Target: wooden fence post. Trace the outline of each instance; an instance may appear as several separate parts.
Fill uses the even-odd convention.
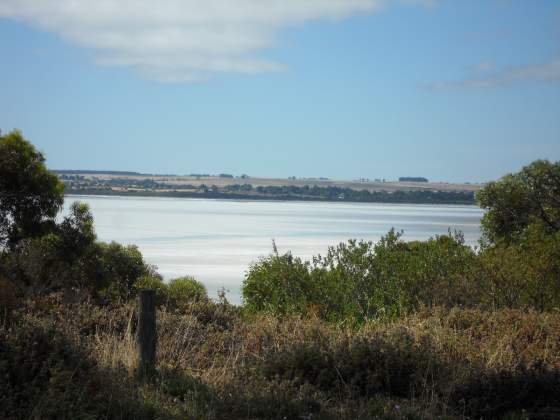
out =
[[[139,366],[139,375],[144,376],[149,375],[155,371],[155,361],[157,342],[156,317],[155,290],[141,290],[139,294],[138,322],[137,333],[137,346]]]

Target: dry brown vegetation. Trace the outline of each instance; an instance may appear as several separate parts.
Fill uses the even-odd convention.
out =
[[[64,303],[64,295],[58,294],[21,303],[0,328],[0,418],[168,418],[235,419],[276,418],[280,419],[343,418],[557,418],[560,414],[560,314],[507,309],[492,311],[435,308],[393,321],[369,322],[359,327],[328,323],[312,317],[247,315],[229,304],[206,302],[189,305],[180,311],[171,311],[162,306],[158,312],[159,343],[156,374],[150,381],[140,381],[135,375],[135,351],[134,334],[136,318],[134,302],[103,307],[89,303]]]

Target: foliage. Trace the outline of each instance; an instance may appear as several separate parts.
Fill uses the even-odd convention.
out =
[[[424,190],[398,190],[393,192],[383,191],[371,191],[364,189],[360,190],[349,188],[334,186],[303,185],[305,186],[288,185],[286,186],[257,186],[254,191],[267,196],[288,199],[293,198],[316,199],[338,201],[365,202],[408,203],[427,203],[440,204],[444,203],[469,204],[474,204],[474,193],[467,191],[446,191]]]
[[[482,250],[480,254],[479,274],[486,293],[480,299],[494,307],[530,307],[542,310],[560,309],[560,162],[552,163],[548,161],[538,160],[525,167],[518,173],[506,175],[498,181],[487,184],[477,195],[480,205],[487,210],[481,221],[483,230]]]
[[[152,273],[153,269],[146,265],[136,245],[123,246],[114,242],[109,244],[97,242],[91,213],[86,204],[73,203],[68,214],[58,224],[55,218],[63,203],[63,185],[54,174],[47,170],[44,157],[17,130],[0,138],[0,250],[8,244],[8,248],[0,254],[0,272],[20,294],[33,294],[64,290],[90,294],[102,299],[129,298],[133,291],[135,282],[141,277]]]
[[[152,268],[145,263],[142,255],[135,245],[130,245],[124,246],[115,242],[109,243],[100,243],[96,244],[96,263],[97,269],[96,288],[99,295],[108,298],[116,298],[120,297],[127,299],[131,297],[134,290],[135,283],[141,278],[148,275],[152,272]]]
[[[73,203],[70,213],[60,224],[54,226],[51,233],[44,236],[22,239],[12,251],[4,256],[4,275],[11,280],[22,292],[31,293],[40,293],[65,288],[85,288],[94,286],[95,262],[95,236],[92,217],[86,205],[78,203]]]
[[[60,290],[64,290],[90,294],[96,298],[110,299],[131,297],[135,283],[138,279],[151,273],[153,269],[146,265],[137,247],[132,245],[124,246],[114,242],[108,244],[96,241],[92,216],[86,204],[76,202],[72,204],[69,214],[46,235],[22,240],[14,249],[3,257],[3,274],[24,294],[38,294]]]
[[[399,177],[399,182],[428,182],[428,179],[424,177]]]
[[[106,179],[90,179],[84,178],[79,175],[62,175],[68,189],[71,193],[86,194],[101,194],[147,196],[182,197],[236,198],[293,200],[368,202],[399,203],[463,204],[475,204],[475,199],[473,191],[406,190],[388,191],[372,191],[365,189],[361,190],[337,186],[299,185],[280,185],[254,186],[250,184],[231,184],[222,186],[212,185],[172,184],[145,179],[118,178]]]
[[[544,311],[560,308],[560,231],[550,234],[547,226],[542,223],[533,223],[527,227],[519,238],[517,242],[489,247],[480,255],[481,267],[480,275],[484,280],[483,285],[485,289],[484,299],[494,307],[529,307]]]
[[[482,220],[482,225],[486,241],[496,243],[500,241],[511,242],[519,239],[525,230],[531,223],[538,222],[543,224],[549,232],[558,232],[560,228],[560,162],[552,163],[545,160],[538,160],[525,167],[518,173],[506,175],[498,181],[489,183],[475,195],[481,207],[487,210]]]
[[[157,313],[159,345],[156,374],[151,382],[141,382],[133,375],[134,347],[134,307],[126,304],[98,306],[89,303],[67,304],[55,295],[25,301],[8,324],[0,324],[0,418],[111,418],[286,419],[311,418],[331,419],[512,418],[553,418],[559,411],[560,363],[560,318],[558,314],[519,310],[490,311],[437,308],[385,323],[365,323],[358,328],[297,317],[245,316],[227,306],[210,301],[187,307],[181,312],[161,310]]]
[[[280,256],[274,244],[274,253],[267,258],[263,258],[250,266],[243,284],[243,294],[244,306],[248,312],[256,312],[263,311],[282,314],[291,313],[302,313],[306,311],[309,304],[313,302],[317,289],[311,278],[308,263],[304,263],[298,258],[294,258],[289,252]]]
[[[64,185],[58,180],[57,176],[46,169],[44,156],[36,148],[25,139],[19,131],[13,131],[5,135],[0,135],[0,249],[7,246],[11,248],[24,238],[35,237],[49,232],[53,225],[55,217],[62,205]]]
[[[171,305],[174,306],[183,306],[188,303],[206,301],[208,300],[206,289],[204,285],[193,277],[189,276],[173,279],[167,284],[167,295]]]
[[[154,272],[150,274],[142,276],[135,282],[133,289],[134,295],[138,294],[138,291],[145,289],[154,290],[156,295],[156,303],[158,306],[167,303],[167,294],[168,288],[166,283],[164,283],[162,276]]]
[[[405,243],[400,238],[400,234],[392,230],[377,243],[351,240],[329,249],[326,257],[316,256],[312,262],[303,262],[289,254],[280,255],[276,252],[252,265],[247,273],[243,286],[244,305],[248,312],[264,311],[278,314],[295,313],[312,313],[333,321],[354,320],[362,322],[367,319],[399,316],[415,310],[423,306],[472,304],[476,299],[474,283],[469,281],[470,268],[474,263],[476,256],[473,250],[464,244],[464,238],[459,234],[452,234],[436,237],[424,242]]]
[[[187,276],[170,280],[167,284],[160,275],[156,273],[152,273],[141,277],[135,282],[133,289],[135,293],[139,290],[144,289],[150,289],[156,291],[156,302],[158,306],[164,306],[170,309],[177,309],[184,310],[187,306],[198,303],[203,303],[208,301],[207,291],[204,285],[191,276]]]

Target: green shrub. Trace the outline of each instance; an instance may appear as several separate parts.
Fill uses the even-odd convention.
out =
[[[518,241],[531,224],[539,222],[548,233],[560,232],[560,162],[551,162],[547,160],[536,160],[516,173],[506,175],[497,181],[488,183],[475,195],[479,204],[486,211],[481,221],[484,241],[490,243],[496,243],[502,241],[510,243]]]
[[[309,305],[316,302],[315,298],[317,291],[315,286],[312,282],[309,271],[309,263],[303,263],[299,258],[295,258],[289,253],[280,256],[274,247],[274,254],[266,258],[262,258],[257,262],[251,265],[243,283],[243,299],[245,308],[251,312],[258,312],[263,311],[281,314],[306,312]]]
[[[101,243],[97,244],[96,263],[97,274],[96,285],[96,292],[101,296],[108,298],[130,298],[135,288],[135,283],[141,278],[150,274],[151,269],[144,261],[141,253],[135,245],[124,246],[115,242],[109,243]]]
[[[205,286],[193,277],[189,276],[184,276],[186,277],[177,278],[170,281],[167,285],[167,295],[170,305],[178,307],[184,306],[186,304],[196,302],[207,301],[208,299],[207,292]]]
[[[159,305],[166,304],[168,300],[168,288],[162,277],[156,273],[152,273],[141,277],[135,283],[133,287],[135,296],[140,290],[147,289],[154,290],[156,294],[156,304]]]
[[[476,253],[465,244],[461,234],[450,234],[433,238],[423,242],[405,242],[401,240],[401,235],[392,230],[377,243],[351,240],[329,249],[327,255],[315,257],[312,263],[303,261],[288,254],[280,255],[275,253],[251,266],[243,284],[244,307],[251,312],[269,312],[278,314],[297,313],[311,313],[328,320],[349,322],[402,315],[415,310],[422,306],[447,306],[472,304],[477,301],[480,287],[471,279],[476,259]]]
[[[494,307],[531,307],[540,310],[550,310],[560,308],[560,231],[551,235],[541,223],[535,223],[528,226],[517,242],[500,242],[485,249],[480,257],[481,265],[481,274],[485,291],[482,297],[485,302]]]
[[[108,243],[97,242],[93,226],[93,218],[86,204],[73,203],[69,214],[55,227],[53,232],[46,235],[21,240],[16,247],[3,255],[0,268],[5,276],[21,290],[29,295],[49,293],[54,291],[77,290],[88,292],[93,296],[104,299],[130,298],[134,290],[134,285],[140,278],[155,271],[145,263],[141,254],[137,247],[132,245],[124,246],[114,242]]]

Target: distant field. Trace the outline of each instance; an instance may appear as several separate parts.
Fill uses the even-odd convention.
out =
[[[174,187],[187,184],[195,186],[203,185],[222,187],[238,184],[249,184],[254,187],[265,186],[313,186],[326,187],[333,186],[358,190],[379,191],[414,191],[423,190],[446,191],[477,191],[482,184],[460,184],[437,182],[400,182],[396,181],[378,182],[370,181],[366,182],[342,180],[332,180],[309,178],[292,179],[282,178],[258,178],[254,177],[244,178],[228,178],[216,176],[203,177],[185,176],[155,176],[140,174],[134,175],[124,174],[104,173],[100,171],[91,172],[81,171],[64,171],[64,175],[79,175],[89,180],[130,180],[131,182],[148,179]]]

